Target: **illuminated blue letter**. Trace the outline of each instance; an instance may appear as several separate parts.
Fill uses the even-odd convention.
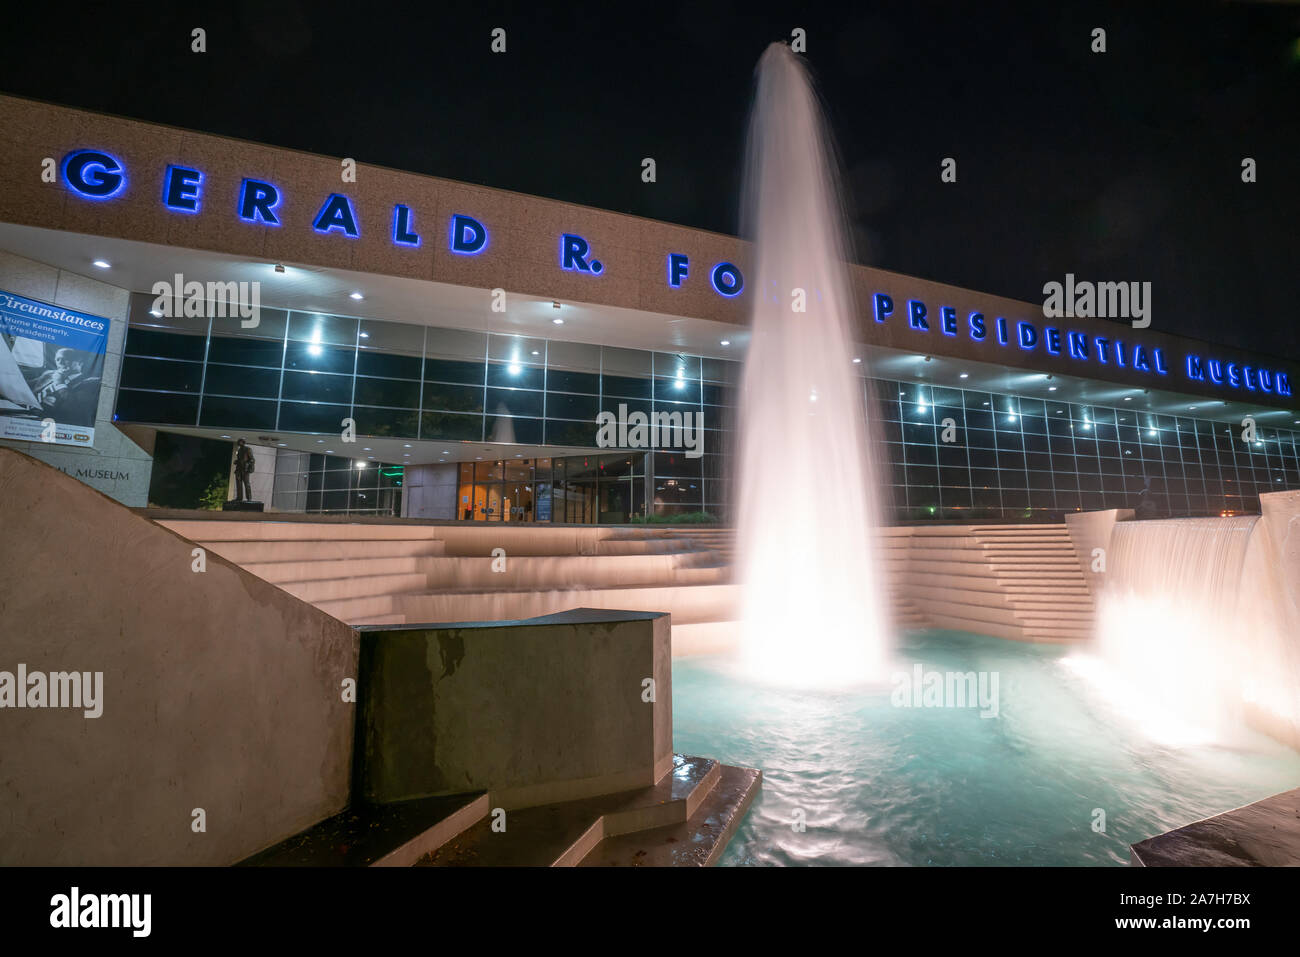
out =
[[[981,313],[976,311],[971,313],[968,319],[971,333],[971,338],[976,341],[983,341],[987,335],[987,331],[985,323],[985,316]]]
[[[1188,353],[1186,361],[1187,374],[1188,378],[1199,381],[1204,381],[1204,372],[1203,365],[1199,357]]]
[[[330,195],[314,221],[313,227],[317,232],[326,233],[337,228],[350,238],[358,238],[359,231],[350,201],[345,195],[335,193]]]
[[[466,215],[456,214],[452,216],[450,227],[450,251],[464,255],[473,255],[482,251],[488,243],[488,234],[486,228],[477,220]]]
[[[941,327],[942,331],[945,335],[956,336],[956,315],[955,308],[944,306],[940,309],[941,315]]]
[[[421,238],[413,229],[413,219],[411,209],[405,205],[397,204],[394,208],[393,233],[393,243],[414,247],[419,247],[421,243]]]
[[[733,297],[739,294],[743,288],[743,278],[738,268],[729,262],[724,262],[716,264],[711,274],[711,282],[715,290],[720,294],[727,297]]]
[[[275,213],[280,201],[278,190],[271,184],[251,179],[244,179],[241,187],[239,209],[239,217],[248,222],[260,222],[272,226],[277,226],[281,223]]]
[[[1029,321],[1020,321],[1017,327],[1019,344],[1022,349],[1028,351],[1033,349],[1038,340],[1038,336],[1036,328]]]
[[[1055,328],[1049,327],[1045,329],[1045,349],[1051,355],[1058,356],[1061,352],[1061,339],[1060,332]]]
[[[97,200],[108,199],[118,194],[126,184],[125,175],[121,163],[106,153],[90,150],[82,150],[71,153],[65,158],[63,168],[64,178],[69,187],[85,198]]]
[[[688,258],[685,254],[671,253],[668,257],[668,281],[670,286],[674,288],[680,288],[682,282],[688,275]]]
[[[913,329],[918,329],[924,331],[929,331],[928,323],[926,319],[927,310],[925,305],[922,301],[916,300],[912,300],[908,302],[909,318],[909,327]]]
[[[877,293],[874,298],[875,308],[875,320],[878,322],[884,322],[887,317],[893,313],[894,305],[891,297],[883,293]]]
[[[190,213],[197,213],[200,209],[199,201],[203,177],[202,173],[196,170],[170,164],[165,172],[163,201],[166,206],[175,211]]]

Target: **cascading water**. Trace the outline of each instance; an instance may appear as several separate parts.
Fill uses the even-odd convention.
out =
[[[853,363],[854,306],[846,267],[843,218],[832,148],[808,72],[786,45],[773,42],[759,60],[749,131],[744,202],[745,234],[753,241],[751,334],[741,391],[737,547],[742,595],[741,650],[745,669],[761,680],[813,687],[836,687],[884,679],[889,642],[883,576],[875,539],[878,480],[873,470],[861,366]]]
[[[1279,587],[1267,578],[1272,563],[1258,516],[1227,518],[1200,518],[1118,523],[1114,528],[1107,553],[1106,584],[1098,606],[1095,674],[1120,705],[1135,715],[1154,736],[1172,744],[1237,740],[1245,724],[1291,727],[1300,715],[1300,637],[1287,635],[1274,603]]]

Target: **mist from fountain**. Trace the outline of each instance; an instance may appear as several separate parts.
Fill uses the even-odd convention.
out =
[[[744,670],[761,681],[807,687],[841,687],[885,680],[890,642],[884,575],[876,541],[880,482],[873,464],[864,386],[865,362],[855,364],[854,328],[856,311],[847,269],[844,223],[834,151],[808,70],[786,45],[773,42],[760,58],[749,128],[742,231],[754,243],[751,265],[751,333],[741,387],[737,533],[741,595],[741,656]]]

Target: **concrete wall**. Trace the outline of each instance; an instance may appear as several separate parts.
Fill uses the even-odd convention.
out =
[[[1134,520],[1135,512],[1131,509],[1111,509],[1081,513],[1070,513],[1065,516],[1065,523],[1076,552],[1080,566],[1093,596],[1100,596],[1105,580],[1105,571],[1093,571],[1094,560],[1093,553],[1095,548],[1108,549],[1112,531],[1116,522]]]
[[[12,448],[42,460],[128,506],[146,506],[152,466],[152,455],[121,432],[111,422],[121,367],[128,311],[129,291],[0,250],[0,289],[74,310],[90,313],[110,320],[104,368],[95,425],[94,448],[85,448],[36,442],[0,440],[0,447]]]
[[[103,672],[103,713],[87,719],[79,709],[0,709],[0,865],[221,865],[239,860],[341,810],[348,799],[355,705],[341,701],[341,681],[356,674],[358,640],[354,630],[208,551],[204,573],[192,571],[193,544],[32,458],[0,448],[0,670]],[[206,812],[206,833],[192,831],[192,811]]]
[[[455,463],[409,466],[404,471],[402,517],[438,519],[457,519],[458,495],[458,467]]]
[[[641,612],[579,610],[522,622],[488,625],[361,629],[361,643],[356,795],[381,802],[486,789],[494,806],[509,808],[576,799],[654,784],[669,768],[672,760],[670,622],[667,616]],[[643,679],[655,680],[655,702],[643,702]]]

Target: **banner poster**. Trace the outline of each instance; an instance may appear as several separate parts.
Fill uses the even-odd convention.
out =
[[[94,431],[110,321],[106,318],[78,312],[0,290],[0,438],[89,447],[94,444]]]

